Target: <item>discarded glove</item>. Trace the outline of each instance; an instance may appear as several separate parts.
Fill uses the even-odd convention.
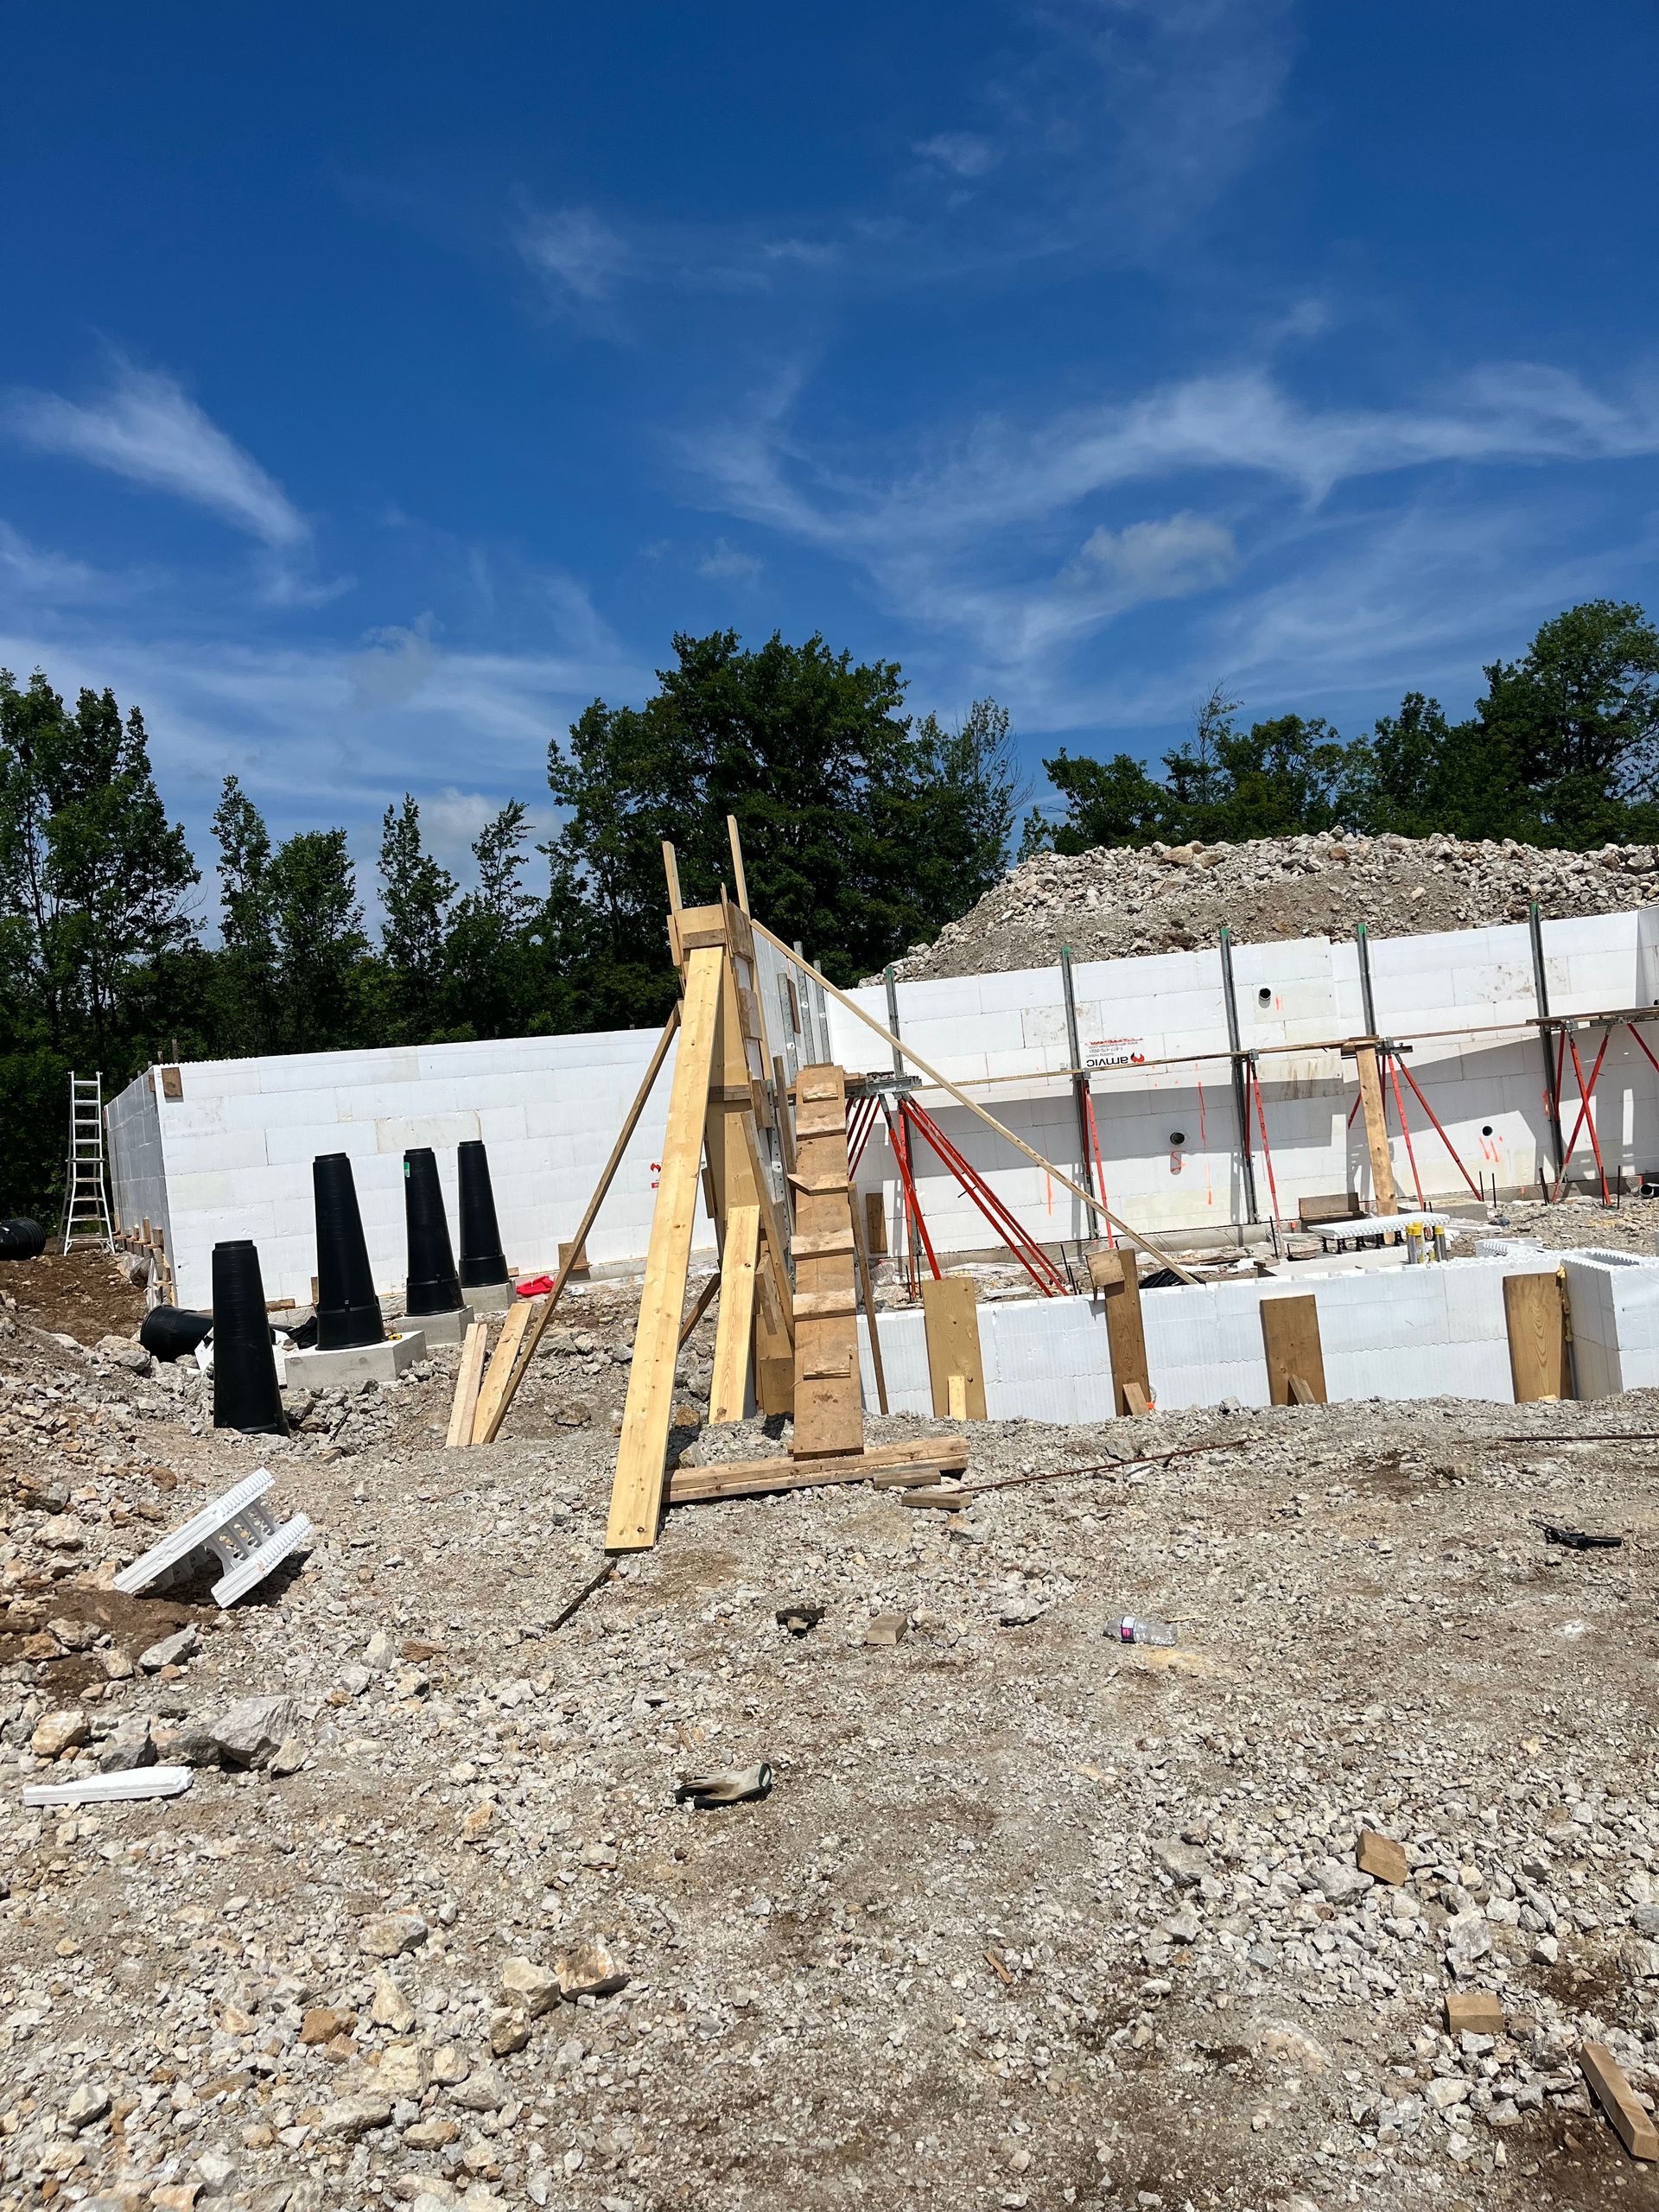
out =
[[[825,1609],[822,1605],[803,1604],[786,1605],[775,1612],[776,1623],[798,1637],[803,1637],[824,1618]]]
[[[772,1785],[772,1769],[763,1761],[748,1769],[723,1770],[704,1776],[682,1777],[676,1790],[677,1802],[690,1801],[695,1809],[708,1809],[746,1801],[765,1799]]]

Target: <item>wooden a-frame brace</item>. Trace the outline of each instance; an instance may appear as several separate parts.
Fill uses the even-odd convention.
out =
[[[718,906],[683,907],[672,848],[665,844],[671,948],[683,980],[678,1045],[606,1540],[609,1550],[639,1549],[654,1545],[662,1508],[677,1359],[702,1162],[707,1154],[709,1193],[722,1246],[721,1294],[716,1342],[715,1420],[739,1420],[746,1411],[750,1370],[765,1410],[792,1409],[793,1304],[784,1236],[760,1156],[757,1132],[771,1117],[765,1086],[765,1048],[753,978],[753,941],[747,915],[723,896]]]

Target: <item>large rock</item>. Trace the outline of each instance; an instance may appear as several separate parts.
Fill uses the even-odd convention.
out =
[[[502,2004],[537,2018],[560,2002],[561,1983],[557,1974],[524,1957],[508,1959],[501,1971],[498,1993]]]
[[[365,1922],[360,1938],[361,1947],[370,1957],[392,1959],[414,1950],[424,1942],[429,1929],[423,1916],[411,1909],[375,1916]]]
[[[86,1745],[90,1739],[90,1723],[86,1712],[78,1707],[47,1712],[37,1722],[31,1735],[29,1747],[38,1758],[55,1759],[67,1751]]]
[[[245,1769],[260,1768],[268,1764],[302,1719],[299,1704],[291,1697],[278,1694],[248,1697],[237,1701],[208,1726],[208,1732],[225,1764]]]
[[[586,1994],[595,1997],[616,1993],[626,1986],[630,1976],[621,1968],[605,1943],[594,1939],[574,1944],[555,1955],[555,1968],[563,1996],[570,2001]]]

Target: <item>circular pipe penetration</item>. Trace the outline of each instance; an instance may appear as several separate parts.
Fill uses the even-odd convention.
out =
[[[459,1278],[462,1289],[504,1284],[510,1280],[498,1224],[486,1146],[481,1140],[461,1141],[457,1149],[461,1252]]]
[[[405,1150],[404,1161],[408,1267],[405,1313],[411,1320],[423,1315],[452,1313],[463,1304],[443,1204],[434,1151],[428,1147]]]
[[[213,1422],[216,1428],[233,1428],[245,1433],[285,1435],[288,1428],[283,1414],[257,1250],[251,1239],[218,1243],[213,1252]]]
[[[361,1347],[385,1341],[385,1331],[379,1303],[376,1297],[349,1155],[340,1153],[314,1159],[314,1180],[317,1261],[317,1349],[329,1351]]]

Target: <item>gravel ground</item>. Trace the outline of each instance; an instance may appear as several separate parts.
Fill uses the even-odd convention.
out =
[[[393,1390],[305,1403],[298,1434],[274,1447],[206,1429],[199,1383],[139,1370],[131,1344],[75,1353],[0,1309],[0,2212],[45,2203],[285,2208],[725,2205],[1158,2208],[1641,2206],[1659,2190],[1590,2106],[1576,2058],[1585,2037],[1606,2040],[1643,2094],[1659,2088],[1659,1796],[1654,1780],[1659,1401],[1516,1408],[1449,1402],[1173,1415],[1094,1429],[974,1424],[966,1510],[946,1516],[862,1487],[683,1509],[559,1630],[550,1624],[596,1571],[632,1313],[626,1287],[575,1298],[499,1444],[461,1455],[439,1449],[454,1356]],[[192,1589],[120,1604],[106,1588],[115,1567],[262,1459],[320,1534],[296,1572],[225,1617]],[[64,1815],[23,1811],[21,1784],[155,1756],[197,1764],[184,1797]],[[766,1798],[703,1813],[674,1802],[682,1775],[764,1760],[775,1776]],[[1501,2016],[1491,2032],[1446,2033],[1446,1994],[1489,1992]],[[1176,1648],[1122,1647],[1111,1624],[1131,1608],[1173,1623]],[[1403,1881],[1375,1880],[1355,1864],[1364,1829],[1402,1847]],[[1623,1548],[1578,1553],[1545,1541],[1542,1521],[1622,1534]],[[757,1427],[702,1437],[699,1457],[771,1449]],[[706,1325],[679,1371],[693,1405],[708,1381]],[[881,1612],[908,1623],[896,1646],[864,1642]],[[824,1608],[799,1637],[775,1618],[792,1605]],[[949,1425],[873,1421],[875,1441]]]
[[[1224,923],[1241,944],[1319,935],[1350,936],[1362,920],[1380,938],[1524,920],[1535,898],[1547,919],[1630,908],[1659,896],[1659,849],[1638,845],[1577,855],[1507,842],[1463,842],[1452,838],[1344,838],[1323,836],[1138,850],[1100,848],[1074,857],[1042,854],[1008,873],[970,912],[894,964],[899,978],[946,977],[1052,965],[1065,944],[1077,959],[1096,960],[1214,945]]]

